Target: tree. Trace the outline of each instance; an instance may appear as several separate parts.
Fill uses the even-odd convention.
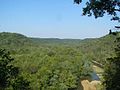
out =
[[[120,90],[120,76],[119,78],[120,74],[120,36],[119,39],[118,37],[116,41],[117,43],[117,47],[115,49],[116,56],[111,58],[108,58],[106,62],[105,69],[104,77],[105,81],[104,79],[104,84],[106,88],[106,90],[112,90],[110,89],[115,90]]]
[[[19,76],[20,72],[19,74],[19,68],[14,66],[12,63],[13,60],[15,60],[11,57],[9,52],[4,49],[0,49],[0,90],[5,90],[7,88],[12,87],[12,90],[30,90],[29,86],[29,82],[26,80],[21,76]]]
[[[26,79],[25,79],[21,76],[20,76],[15,79],[14,80],[12,84],[12,86],[13,90],[31,90],[30,86],[29,88],[29,84],[30,82]]]
[[[94,18],[102,17],[106,14],[113,16],[112,17],[111,21],[112,20],[118,20],[120,23],[120,17],[118,16],[120,11],[120,0],[90,0],[86,2],[86,6],[87,7],[83,8],[83,15],[88,15],[89,16],[93,15],[96,17]],[[77,4],[79,4],[83,1],[81,0],[75,0],[73,1]]]
[[[10,84],[10,78],[16,77],[19,71],[17,67],[14,67],[12,64],[11,66],[11,61],[15,60],[14,59],[10,57],[10,53],[8,52],[4,49],[0,49],[0,88],[4,89],[5,88],[9,86]]]

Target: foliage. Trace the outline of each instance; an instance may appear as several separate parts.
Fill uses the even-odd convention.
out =
[[[31,40],[29,44],[20,45],[20,46],[14,42],[16,41],[10,43],[14,43],[10,48],[8,44],[1,44],[2,46],[0,47],[4,47],[11,51],[11,55],[14,56],[15,61],[14,59],[10,65],[19,66],[19,75],[11,79],[10,88],[19,90],[19,88],[27,87],[26,88],[26,89],[39,90],[66,90],[79,87],[78,86],[80,80],[86,78],[91,77],[92,67],[91,61],[94,60],[104,64],[105,62],[105,58],[112,56],[113,52],[112,48],[114,47],[114,42],[115,38],[114,35],[106,35],[106,36],[99,38],[93,39],[77,40],[79,39],[73,40],[74,39],[70,40],[71,39],[66,40],[62,39],[35,39],[26,37],[27,40]],[[12,36],[15,36],[10,33],[6,33],[13,38],[18,41],[22,39],[14,37]],[[3,38],[0,42],[5,42]],[[30,86],[26,87],[29,83]],[[6,41],[10,39],[5,39]],[[25,37],[20,37],[23,38]]]
[[[17,67],[15,67],[9,63],[11,63],[12,60],[13,62],[13,58],[11,58],[9,52],[5,51],[4,49],[0,49],[0,86],[1,88],[5,88],[9,86],[10,84],[10,78],[13,78],[17,76],[18,72],[19,72]]]
[[[30,39],[23,35],[22,34],[14,33],[3,32],[1,33],[0,34],[0,46],[7,49],[10,48],[14,50],[15,47],[14,46],[18,47],[16,48],[27,45],[31,45],[32,43],[32,41]],[[9,48],[8,46],[9,44]],[[11,51],[11,50],[10,49],[10,51]]]
[[[19,68],[14,66],[12,63],[12,61],[15,59],[11,58],[9,51],[8,53],[5,49],[0,49],[0,89],[4,89],[3,90],[7,88],[11,87],[11,84],[13,89],[14,90],[28,90],[25,88],[29,86],[29,82],[26,81],[28,80],[23,80],[23,78],[18,78],[19,76],[18,77],[19,73]],[[13,82],[10,81],[12,81],[15,80],[13,84]],[[24,84],[21,84],[22,82]],[[20,84],[18,84],[19,82]],[[23,89],[24,88],[26,89]]]
[[[86,2],[86,6],[87,7],[83,8],[83,15],[87,15],[89,16],[93,15],[96,17],[94,18],[103,17],[107,12],[107,14],[112,16],[112,19],[110,20],[118,20],[120,23],[119,11],[120,13],[120,0],[88,0],[90,1]],[[120,90],[120,76],[119,78],[120,74],[120,38],[117,38],[117,48],[115,48],[115,52],[116,56],[109,58],[107,60],[105,64],[104,82],[104,83],[106,90]],[[82,2],[82,0],[74,0],[74,2],[78,4]],[[119,36],[119,33],[112,33],[113,35],[117,35],[118,34]],[[119,26],[118,27],[119,29]],[[110,33],[111,35],[111,32]]]
[[[82,53],[86,56],[88,57],[86,58],[92,59],[90,60],[96,61],[104,65],[105,63],[106,58],[108,58],[112,56],[114,56],[114,49],[115,45],[114,42],[116,38],[116,36],[115,36],[111,34],[112,35],[107,35],[103,37],[94,39],[88,39],[82,40],[79,46],[80,47],[80,51],[82,51]]]
[[[118,0],[90,0],[86,2],[86,6],[87,7],[83,8],[83,15],[88,15],[89,16],[93,15],[96,17],[94,18],[103,17],[107,12],[107,14],[112,16],[113,18],[110,20],[116,20],[120,21],[119,13],[120,11],[120,1]],[[82,0],[74,0],[74,2],[78,4],[82,2]]]
[[[89,76],[92,70],[90,65],[90,61],[86,62],[82,58],[82,56],[77,49],[72,48],[68,47],[66,47],[66,50],[64,46],[60,47],[62,46],[46,47],[40,48],[40,46],[35,48],[33,53],[31,49],[29,54],[24,54],[20,56],[16,57],[16,65],[21,67],[21,70],[25,76],[24,77],[28,78],[31,82],[31,87],[33,87],[33,89],[37,89],[39,88],[42,90],[65,90],[69,88],[76,88],[78,83],[78,81],[81,77],[82,78],[86,76]],[[88,65],[88,68],[86,68],[86,65]],[[34,85],[34,83],[37,83],[37,85]]]
[[[112,90],[110,89],[115,90],[119,90],[120,88],[120,76],[119,78],[120,74],[120,38],[117,38],[117,47],[115,49],[116,56],[111,58],[108,58],[106,62],[106,66],[105,64],[106,68],[105,66],[104,80],[105,79],[104,83],[106,90]]]
[[[26,79],[25,79],[21,76],[18,77],[14,79],[13,78],[12,84],[13,85],[11,85],[13,90],[31,90],[30,86],[29,85],[30,82]]]

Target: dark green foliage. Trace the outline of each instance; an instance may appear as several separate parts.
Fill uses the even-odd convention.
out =
[[[74,0],[74,3],[80,4],[82,1],[83,0]]]
[[[31,90],[30,86],[29,88],[29,84],[30,82],[26,80],[28,79],[25,79],[21,76],[20,76],[16,78],[12,81],[12,86],[13,90]]]
[[[27,80],[23,79],[24,78],[19,76],[20,72],[19,74],[19,68],[14,66],[12,63],[14,61],[13,57],[12,59],[9,52],[8,52],[4,49],[0,49],[0,90],[3,90],[7,88],[9,89],[10,86],[12,89],[13,90],[30,90],[29,86],[29,82]]]
[[[10,84],[10,78],[13,78],[17,76],[19,71],[18,72],[18,68],[13,66],[11,63],[11,61],[15,60],[12,58],[11,57],[9,53],[10,52],[5,51],[7,50],[1,49],[0,50],[0,86],[1,88],[5,88],[9,86]]]
[[[117,47],[115,49],[116,56],[111,58],[108,58],[106,62],[105,68],[104,79],[105,79],[104,84],[106,88],[106,90],[112,90],[110,89],[115,90],[120,90],[120,38],[117,38]]]
[[[96,17],[94,18],[103,17],[107,12],[107,14],[112,16],[114,17],[110,20],[116,20],[120,21],[120,18],[118,13],[120,12],[120,1],[118,0],[90,0],[86,2],[86,6],[87,7],[83,8],[83,15],[86,15],[91,16],[92,14]],[[75,0],[73,1],[77,3],[77,4],[81,3],[82,0]]]

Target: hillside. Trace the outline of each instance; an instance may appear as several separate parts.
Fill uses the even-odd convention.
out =
[[[21,34],[15,33],[4,32],[0,33],[0,46],[5,46],[3,45],[8,46],[6,45],[11,46],[17,47],[26,45],[32,43],[32,41],[27,37]]]
[[[63,45],[71,44],[75,44],[73,45],[78,44],[81,42],[81,39],[66,39],[52,38],[31,38],[31,39],[34,43],[41,44],[50,44],[48,45],[53,44],[51,45],[55,44],[53,45],[65,44]]]
[[[78,47],[80,47],[82,52],[85,54],[87,54],[90,59],[91,57],[91,60],[94,60],[104,64],[106,59],[107,58],[113,56],[114,56],[114,51],[116,36],[114,35],[108,35],[104,36],[100,38],[92,39],[88,39],[82,40],[80,46]]]
[[[21,46],[32,44],[30,43],[35,44],[74,44],[72,43],[76,44],[74,43],[80,43],[81,40],[79,39],[66,39],[52,38],[38,38],[28,37],[24,35],[16,33],[2,32],[0,34],[0,44],[1,46],[8,45],[19,46],[23,45]]]
[[[77,88],[78,83],[79,79],[89,78],[90,80],[91,74],[93,71],[92,63],[91,63],[93,60],[99,62],[103,64],[105,63],[106,58],[110,57],[114,55],[114,47],[115,43],[114,43],[116,36],[112,35],[107,35],[100,38],[88,39],[81,40],[77,39],[60,39],[54,38],[56,39],[50,38],[30,38],[20,34],[14,33],[10,33],[2,32],[4,33],[0,33],[0,48],[4,48],[9,50],[14,58],[15,60],[13,63],[14,65],[19,67],[21,73],[26,79],[30,81],[30,85],[32,88],[32,90],[43,90],[41,89],[48,90],[67,90],[73,88]]]
[[[2,32],[4,33],[0,33],[0,46],[6,48],[10,49],[10,51],[13,47],[17,53],[22,49],[23,52],[26,52],[29,48],[33,47],[31,48],[36,48],[40,46],[41,47],[45,47],[46,45],[51,47],[52,46],[58,46],[60,45],[68,47],[76,48],[87,57],[88,57],[88,59],[97,61],[101,63],[105,63],[105,59],[114,55],[114,47],[115,43],[114,42],[116,38],[116,36],[111,34],[112,35],[107,35],[100,38],[84,39],[83,40],[77,39],[67,39],[51,38],[30,38],[23,35],[22,34],[14,33]],[[20,49],[20,50],[17,50],[17,48]]]

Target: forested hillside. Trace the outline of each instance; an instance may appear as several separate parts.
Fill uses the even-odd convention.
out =
[[[25,36],[21,34],[15,33],[4,32],[0,33],[0,45],[1,47],[11,48],[15,47],[13,48],[20,47],[27,45],[30,45],[32,42],[30,39]],[[8,46],[9,46],[10,47],[8,47]]]
[[[99,61],[97,62],[104,63],[106,58],[112,56],[110,55],[114,55],[113,52],[114,42],[116,37],[113,35],[107,35],[103,37],[94,39],[86,39],[82,40],[76,39],[48,39],[34,38],[30,38],[20,34],[12,33],[7,33],[3,32],[5,33],[0,33],[0,48],[4,48],[10,51],[12,56],[15,60],[12,63],[16,66],[20,68],[20,74],[29,81],[30,81],[30,87],[34,90],[67,90],[71,88],[78,88],[79,83],[78,81],[84,78],[88,78],[88,76],[90,80],[90,76],[93,70],[92,69],[92,60]]]
[[[91,60],[94,60],[99,62],[103,64],[105,63],[106,58],[113,56],[114,56],[114,51],[116,36],[112,34],[111,35],[107,35],[100,38],[88,39],[82,40],[79,46],[81,49],[82,53],[87,54]]]
[[[45,39],[37,38],[32,38],[33,41],[37,43],[43,45],[41,44],[46,45],[50,45],[51,43],[52,47],[54,45],[62,45],[66,46],[64,45],[68,46],[67,45],[71,47],[73,47],[77,49],[85,55],[88,56],[89,59],[94,60],[103,64],[105,63],[106,58],[113,56],[114,56],[114,52],[113,54],[114,51],[116,36],[112,34],[110,36],[109,34],[100,38],[90,38],[81,40],[79,39],[56,39],[58,38],[54,39],[55,38],[51,39],[53,38],[49,39],[51,38],[46,39],[44,38]]]

